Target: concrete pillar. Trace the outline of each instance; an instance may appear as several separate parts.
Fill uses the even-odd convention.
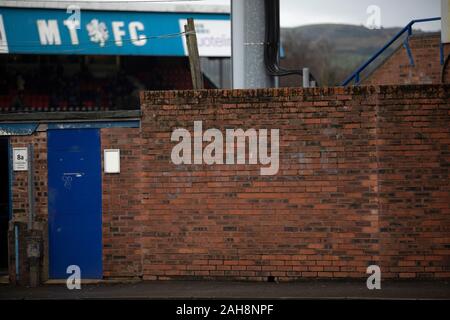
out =
[[[309,88],[310,86],[310,79],[309,68],[303,68],[303,87],[305,88]]]
[[[265,24],[265,13],[264,0],[231,0],[232,41],[232,80],[234,89],[257,88],[267,88],[275,86],[274,77],[267,75],[264,60]]]
[[[442,43],[450,43],[450,0],[441,0],[441,33]]]

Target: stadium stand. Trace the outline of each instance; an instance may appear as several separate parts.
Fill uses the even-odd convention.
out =
[[[121,67],[105,75],[97,74],[91,70],[86,64],[80,63],[78,70],[74,73],[67,72],[65,63],[43,64],[38,67],[29,68],[17,67],[13,64],[3,65],[2,76],[0,88],[0,112],[25,112],[58,111],[123,110],[139,109],[139,90],[179,90],[192,89],[191,77],[187,58],[153,58],[136,58],[124,59]],[[205,77],[205,88],[215,88],[214,84]]]

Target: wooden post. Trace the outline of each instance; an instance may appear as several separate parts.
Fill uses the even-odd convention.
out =
[[[194,90],[203,89],[204,87],[203,76],[201,70],[199,54],[198,50],[197,39],[195,31],[195,27],[193,18],[188,18],[187,23],[184,28],[186,33],[186,42],[188,50],[190,66],[191,75],[192,79],[193,87]]]

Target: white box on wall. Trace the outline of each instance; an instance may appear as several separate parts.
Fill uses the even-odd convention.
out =
[[[120,150],[118,149],[105,149],[104,152],[104,172],[107,173],[120,173]]]

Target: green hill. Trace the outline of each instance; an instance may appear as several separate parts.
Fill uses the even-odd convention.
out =
[[[335,85],[339,83],[362,63],[367,60],[370,56],[376,52],[396,34],[402,29],[398,28],[391,28],[371,30],[363,26],[336,24],[320,24],[316,25],[310,25],[293,28],[283,28],[281,31],[282,42],[285,50],[285,58],[282,63],[284,66],[299,68],[306,66],[310,67],[312,71],[323,85]],[[394,50],[395,46],[385,53],[388,54]],[[283,81],[285,85],[289,85],[289,80]]]

